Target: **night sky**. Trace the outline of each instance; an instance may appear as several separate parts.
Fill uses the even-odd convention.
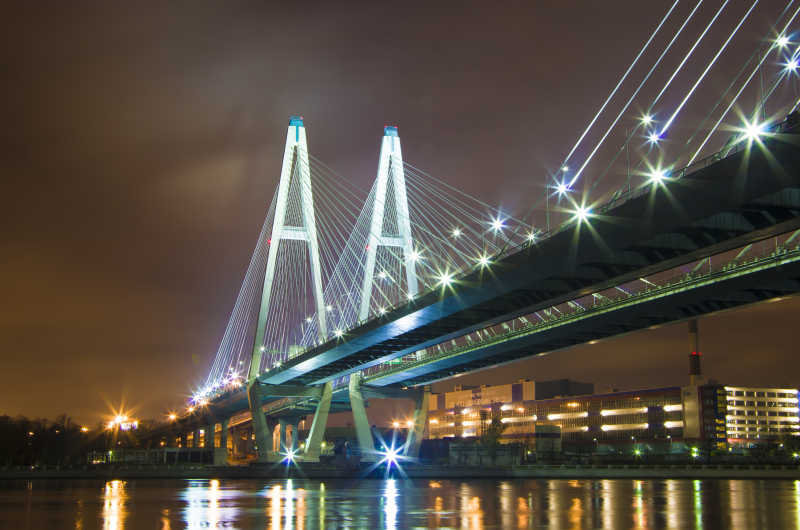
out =
[[[366,188],[374,178],[383,124],[398,124],[407,161],[487,202],[518,212],[542,195],[546,177],[559,163],[671,3],[639,0],[604,2],[294,2],[16,2],[4,7],[0,54],[0,92],[2,192],[0,196],[0,414],[50,416],[65,412],[82,421],[95,422],[123,402],[141,417],[160,417],[168,409],[178,407],[208,371],[278,180],[288,115],[303,114],[313,155]],[[687,372],[685,323],[577,348],[458,379],[465,384],[568,377],[595,382],[598,389],[684,384]],[[700,326],[705,373],[725,383],[799,385],[795,329],[800,303],[795,299],[704,318]],[[764,1],[745,29],[756,43],[785,1]],[[735,59],[721,69],[739,67]]]

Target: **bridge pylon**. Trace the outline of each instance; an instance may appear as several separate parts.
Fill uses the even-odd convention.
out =
[[[418,285],[407,197],[401,145],[397,127],[393,126],[385,126],[379,159],[377,178],[367,248],[367,252],[361,292],[359,319],[361,321],[369,317],[377,254],[379,246],[400,248],[402,253],[402,265],[405,271],[407,291],[409,296],[415,296],[418,292]],[[396,233],[385,234],[387,229],[385,217],[387,192],[390,178],[393,190],[394,208],[396,219]]]
[[[253,349],[254,356],[265,345],[265,336],[272,292],[275,281],[275,272],[279,247],[284,240],[299,240],[307,243],[310,263],[310,270],[320,339],[327,337],[327,327],[325,305],[323,295],[320,252],[318,243],[311,182],[306,135],[302,117],[294,116],[290,118],[275,207],[275,212],[270,236],[269,247]],[[301,213],[300,226],[288,225],[287,211],[290,189],[294,183],[298,186]],[[296,184],[293,179],[299,180]]]

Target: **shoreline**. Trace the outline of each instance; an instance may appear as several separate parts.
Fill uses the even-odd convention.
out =
[[[434,466],[414,465],[403,466],[404,478],[395,472],[392,478],[424,479],[633,479],[800,479],[800,465],[761,464],[742,465],[736,464],[676,465],[614,464],[608,465],[534,465],[507,467]],[[368,466],[346,468],[326,465],[302,464],[298,467],[287,468],[281,465],[259,464],[248,466],[227,466],[223,467],[205,466],[120,466],[90,469],[42,470],[0,470],[0,480],[71,479],[270,479],[286,478],[307,479],[385,479],[383,468],[371,471]]]

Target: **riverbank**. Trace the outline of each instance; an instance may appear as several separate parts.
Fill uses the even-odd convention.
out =
[[[800,466],[794,465],[751,464],[660,465],[631,464],[627,465],[531,465],[508,467],[497,466],[489,467],[424,465],[403,465],[403,476],[412,479],[514,479],[519,478],[552,479],[609,479],[613,478],[634,479],[657,478],[694,479],[800,479]],[[31,479],[191,479],[232,478],[244,479],[301,478],[326,479],[363,478],[385,478],[385,468],[373,469],[365,465],[358,467],[342,467],[327,465],[306,463],[291,466],[263,464],[244,466],[148,466],[142,465],[95,467],[83,469],[10,469],[0,470],[0,480]],[[402,476],[393,470],[392,476]]]

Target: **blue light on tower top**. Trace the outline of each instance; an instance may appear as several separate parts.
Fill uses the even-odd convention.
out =
[[[384,136],[391,136],[398,137],[398,130],[397,126],[386,125],[385,127],[384,125]]]
[[[303,127],[303,117],[301,116],[290,116],[289,123],[290,126],[294,126]]]

